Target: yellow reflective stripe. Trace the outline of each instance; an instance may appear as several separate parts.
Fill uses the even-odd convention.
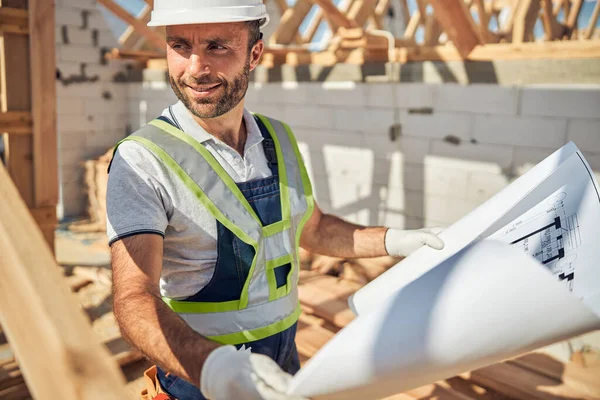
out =
[[[282,320],[268,326],[258,329],[223,335],[211,336],[207,336],[207,338],[216,342],[223,344],[231,344],[233,345],[257,341],[284,331],[294,325],[298,320],[301,310],[299,303],[296,310],[290,315]]]
[[[295,248],[298,260],[300,259],[299,250],[300,239],[304,227],[314,211],[314,200],[312,190],[312,186],[298,146],[298,144],[290,128],[287,124],[283,123],[291,144],[294,150],[299,167],[304,190],[304,195],[307,205],[307,209],[297,228],[295,240]],[[291,279],[292,274],[290,273],[287,284],[288,295],[292,288]],[[299,265],[293,265],[293,268],[299,268]],[[297,285],[297,282],[293,283]]]
[[[238,311],[240,301],[238,300],[223,302],[217,302],[213,303],[205,302],[188,302],[175,300],[163,297],[163,301],[175,312],[180,313],[212,313],[232,311]]]
[[[293,262],[293,257],[292,253],[287,255],[283,256],[276,259],[266,261],[266,269],[273,269],[287,264]]]
[[[288,218],[288,220],[283,220],[272,224],[262,228],[263,236],[266,238],[274,235],[284,231],[290,228],[291,226],[291,222]]]
[[[290,202],[287,172],[281,147],[277,134],[268,118],[265,117],[259,114],[255,114],[263,123],[271,135],[274,142],[277,156],[280,188],[281,210],[282,216],[282,220],[291,220],[291,206]]]
[[[212,215],[240,239],[254,248],[255,253],[249,273],[248,278],[245,283],[242,292],[239,303],[239,309],[243,309],[247,307],[248,303],[248,294],[250,279],[253,275],[256,266],[258,251],[258,243],[236,225],[229,220],[224,215],[193,180],[177,163],[170,155],[157,145],[150,140],[137,136],[131,136],[125,139],[135,141],[141,144],[147,148],[160,158],[164,164],[174,172]]]
[[[154,120],[148,123],[174,136],[191,146],[202,155],[202,156],[209,164],[246,210],[258,224],[260,226],[262,226],[261,221],[229,174],[228,174],[214,157],[205,147],[196,140],[182,131],[166,122],[159,120]]]
[[[276,259],[266,261],[266,269],[267,279],[269,287],[269,301],[276,300],[287,295],[287,284],[282,286],[278,288],[277,283],[276,276],[274,270],[276,268],[288,264],[293,263],[294,259],[292,253],[287,255],[283,256]],[[288,276],[292,273],[294,267],[293,264]]]

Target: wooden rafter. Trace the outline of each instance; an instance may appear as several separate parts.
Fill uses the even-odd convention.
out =
[[[462,57],[466,58],[473,49],[477,46],[483,44],[483,42],[468,9],[463,0],[429,0],[432,6],[436,17],[451,41],[452,41]]]
[[[515,11],[515,15],[514,24],[512,32],[512,39],[513,43],[521,43],[533,40],[533,30],[538,17],[541,5],[541,0],[520,0]]]
[[[313,5],[310,0],[297,0],[293,7],[286,9],[281,18],[280,23],[270,40],[271,44],[290,44],[298,34],[298,29],[310,11]]]
[[[552,41],[561,36],[563,28],[561,24],[559,24],[553,12],[551,0],[542,0],[541,4],[542,6],[542,20],[546,36],[546,40]]]
[[[147,41],[153,45],[158,50],[164,52],[166,47],[165,39],[156,32],[134,17],[123,8],[112,0],[98,0],[98,2],[118,17],[130,25],[132,25],[139,33],[145,37]]]
[[[593,12],[584,35],[584,39],[590,39],[592,36],[595,30],[596,26],[600,13],[600,1],[597,1],[594,8]]]
[[[570,39],[572,37],[573,33],[577,26],[577,21],[579,17],[583,3],[583,0],[572,0],[572,8],[564,15],[568,15],[568,18],[566,18],[566,29],[565,36]]]
[[[122,49],[127,50],[133,49],[142,39],[143,37],[136,29],[134,26],[130,25],[121,36],[119,39],[120,44]],[[146,5],[142,11],[137,19],[142,23],[147,24],[150,20],[151,16],[152,6]]]
[[[315,4],[321,7],[321,8],[325,14],[325,17],[339,27],[342,27],[348,29],[355,28],[359,26],[356,22],[350,19],[330,0],[310,0]]]
[[[19,34],[23,34],[27,35],[29,33],[28,20],[28,11],[24,9],[13,8],[7,7],[0,7],[0,32],[14,33]]]

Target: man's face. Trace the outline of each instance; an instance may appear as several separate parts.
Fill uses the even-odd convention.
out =
[[[170,83],[176,95],[197,118],[215,118],[227,113],[241,102],[247,91],[250,71],[255,68],[262,53],[263,45],[262,40],[249,51],[248,47],[248,28],[245,22],[238,23],[206,24],[167,26],[167,59]]]

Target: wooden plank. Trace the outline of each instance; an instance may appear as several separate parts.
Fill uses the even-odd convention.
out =
[[[478,31],[468,9],[463,0],[429,0],[432,6],[436,17],[446,33],[449,39],[453,42],[459,53],[465,59],[475,47],[483,43]]]
[[[405,30],[404,34],[404,38],[410,39],[414,39],[419,26],[421,22],[421,15],[419,10],[416,10],[411,17],[407,24],[406,30]]]
[[[0,33],[0,112],[31,112],[31,84],[30,79],[20,79],[16,77],[30,76],[29,53],[29,37],[10,33]],[[33,207],[35,203],[34,195],[33,140],[32,136],[8,135],[6,139],[6,162],[8,170],[24,201],[29,207]],[[54,76],[51,83],[55,82]]]
[[[577,28],[577,23],[581,10],[583,4],[583,0],[571,0],[571,7],[568,13],[564,14],[569,16],[566,20],[566,32],[565,36],[570,39],[572,37],[573,31]]]
[[[572,362],[564,363],[553,358],[546,354],[540,353],[530,353],[507,362],[524,369],[538,373],[552,379],[563,382],[570,387],[585,395],[586,398],[594,398],[600,396],[600,382],[598,378],[600,375],[600,366],[588,367],[584,367]]]
[[[119,39],[120,48],[123,50],[129,50],[136,49],[142,39],[142,37],[133,26],[129,25],[125,31]],[[150,6],[145,6],[145,7],[137,18],[141,23],[146,24],[150,21],[151,17],[152,7]]]
[[[512,364],[506,363],[497,363],[469,373],[469,379],[473,382],[485,388],[489,388],[512,398],[526,400],[534,399],[553,400],[557,398],[587,398],[584,394],[558,380],[553,379],[524,369]]]
[[[520,1],[515,11],[515,15],[512,33],[512,39],[513,43],[521,44],[520,43],[533,41],[533,30],[538,17],[541,5],[541,0],[520,0]]]
[[[310,11],[313,5],[310,0],[297,0],[293,7],[287,9],[283,14],[277,28],[270,38],[270,43],[275,44],[290,44],[298,32],[298,29]]]
[[[343,13],[338,8],[331,0],[311,0],[313,3],[318,5],[324,12],[327,19],[332,21],[337,26],[349,29],[351,28],[355,28],[359,26],[355,21],[351,20]]]
[[[374,15],[377,4],[377,0],[356,0],[352,5],[347,14],[349,19],[353,20],[360,27],[364,27],[368,19],[372,15]]]
[[[546,36],[546,40],[552,41],[557,38],[562,36],[562,32],[561,25],[557,22],[556,18],[553,13],[551,0],[542,0],[542,20]]]
[[[324,13],[323,9],[319,9],[316,14],[314,18],[309,25],[306,30],[306,31],[302,37],[302,43],[311,43],[320,25],[324,18]],[[332,21],[327,21],[331,29],[333,30]]]
[[[299,295],[300,303],[309,307],[316,316],[326,319],[338,327],[344,327],[354,319],[354,315],[348,306],[346,301],[339,299],[338,296],[330,291],[322,289],[312,282],[299,285]]]
[[[33,131],[33,125],[31,113],[26,111],[9,111],[5,112],[0,112],[0,128],[3,133],[18,134],[31,135]]]
[[[600,15],[600,1],[597,1],[589,21],[588,26],[583,36],[584,39],[590,39],[595,31],[597,22]]]
[[[296,339],[295,340],[299,354],[309,358],[313,356],[321,348],[334,336],[334,333],[326,329],[316,325],[308,324],[302,321],[299,321],[297,329]]]
[[[7,7],[0,7],[0,32],[6,32],[27,35],[29,34],[28,19],[28,14],[27,10],[15,8]]]
[[[55,0],[29,0],[30,53],[33,130],[34,202],[36,208],[43,207],[54,207],[58,204],[59,198],[58,163],[58,150],[56,120],[56,80],[55,29]]]
[[[166,43],[164,38],[155,31],[133,16],[123,8],[112,0],[98,0],[98,2],[115,15],[136,29],[140,34],[146,38],[147,42],[153,45],[158,51],[164,52],[166,48]]]
[[[116,364],[94,338],[94,334],[81,309],[77,305],[47,245],[4,168],[0,165],[0,216],[0,307],[3,311],[0,317],[0,321],[15,353],[33,396],[37,399],[110,399],[121,400],[125,398],[124,379]],[[39,360],[51,360],[51,362],[39,362]]]

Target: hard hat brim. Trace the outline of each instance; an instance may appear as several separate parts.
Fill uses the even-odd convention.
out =
[[[253,12],[253,10],[248,9],[246,13],[230,13],[225,9],[221,9],[217,8],[199,15],[198,10],[190,11],[182,10],[175,12],[165,12],[153,11],[151,19],[147,26],[153,27],[158,26],[186,25],[197,24],[220,23],[229,23],[250,21],[257,20],[261,20],[261,28],[267,25],[269,21],[269,15],[265,12]]]

